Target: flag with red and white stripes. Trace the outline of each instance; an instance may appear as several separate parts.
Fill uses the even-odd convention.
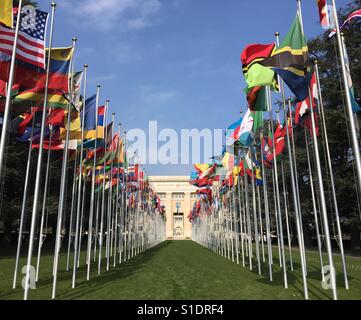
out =
[[[32,10],[26,7],[24,7],[21,13],[21,21],[19,29],[18,41],[16,55],[17,59],[36,66],[45,70],[45,44],[46,30],[48,18],[48,13],[37,10]],[[11,56],[12,54],[15,36],[16,23],[17,19],[17,14],[14,15],[14,28],[12,29],[0,24],[0,52],[4,53]]]
[[[343,28],[350,23],[350,21],[356,18],[361,18],[361,9],[360,9],[351,13],[343,23],[341,27],[340,26],[340,30],[341,32]],[[334,35],[336,34],[336,29],[333,29],[331,33],[329,35],[330,38]]]

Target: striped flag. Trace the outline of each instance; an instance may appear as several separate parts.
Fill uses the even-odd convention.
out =
[[[323,28],[327,29],[330,27],[330,23],[328,15],[327,4],[327,0],[317,0],[318,12],[319,10],[320,23]]]
[[[352,20],[356,18],[361,18],[361,9],[359,9],[350,14],[341,26],[340,29],[341,32],[342,30],[347,25],[352,21],[350,20]],[[333,29],[331,33],[329,35],[330,38],[334,35],[336,34],[336,29]]]
[[[24,7],[21,13],[21,23],[19,28],[19,32],[16,56],[17,59],[25,62],[40,68],[45,69],[45,40],[48,17],[48,13],[36,10],[30,10],[26,7]],[[0,25],[0,52],[8,55],[12,55],[15,36],[15,30],[17,17],[17,13],[14,17],[14,29],[8,28],[4,26]]]

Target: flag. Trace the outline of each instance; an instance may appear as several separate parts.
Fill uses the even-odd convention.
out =
[[[234,155],[232,153],[228,152],[226,152],[223,157],[222,164],[223,166],[228,172],[232,170],[234,166]]]
[[[60,127],[64,127],[65,119],[65,110],[61,109],[52,109],[48,117],[48,125],[50,125]]]
[[[34,126],[35,126],[41,123],[42,115],[42,110],[38,108],[32,108],[30,113],[26,113],[18,117],[23,119],[21,123],[19,123],[17,127],[18,127],[17,130],[20,135],[22,135],[24,134],[27,127],[31,127],[32,125],[33,120],[34,122]]]
[[[104,139],[104,131],[105,131],[103,126],[96,126],[95,112],[96,108],[96,95],[88,98],[85,104],[84,129],[84,139]],[[72,113],[74,115],[71,122],[69,127],[71,140],[80,140],[82,136],[81,130],[82,126],[81,123],[82,115],[76,111]],[[106,130],[108,131],[106,144],[109,144],[112,140],[111,132],[112,128],[112,123],[107,126]],[[61,138],[64,139],[66,138],[66,129],[61,129]],[[87,148],[91,147],[94,143],[92,142]],[[65,120],[67,123],[67,116]]]
[[[350,66],[348,52],[345,43],[343,42],[344,55],[345,59],[345,63],[347,78],[348,85],[351,98],[351,100],[353,112],[360,112],[361,110],[360,106],[359,105],[356,100],[354,90],[353,83],[352,79]]]
[[[285,148],[285,143],[286,131],[284,127],[279,123],[276,126],[276,128],[274,134],[274,152],[276,157],[283,153],[283,152]]]
[[[69,93],[69,69],[74,49],[71,46],[66,48],[53,48],[51,51],[51,55],[49,71],[49,79],[48,88],[51,90],[55,90],[64,93]],[[17,65],[15,69],[15,78],[13,82],[26,88],[32,88],[34,92],[38,92],[42,93],[45,87],[46,79],[46,72],[45,70],[20,60],[17,60]],[[9,56],[0,52],[0,79],[4,81],[8,81],[9,73],[9,64],[11,60]]]
[[[248,105],[251,111],[267,111],[267,100],[266,93],[267,95],[266,87],[262,86],[257,86],[248,89],[247,96]]]
[[[21,13],[22,22],[19,27],[18,40],[16,52],[16,59],[20,60],[40,68],[45,69],[45,40],[48,17],[48,13],[37,10],[31,12],[24,7]],[[11,56],[12,54],[15,37],[15,30],[17,18],[17,12],[14,18],[14,29],[0,25],[0,51],[5,54]],[[5,6],[9,11],[9,4],[5,4]],[[0,5],[0,9],[4,9],[4,5]],[[8,0],[4,1],[8,3]]]
[[[76,72],[73,76],[73,100],[74,106],[79,112],[82,105],[80,89],[81,89],[81,85],[83,78],[83,71],[79,71],[81,72]],[[71,99],[70,95],[68,98],[69,102]]]
[[[209,164],[194,164],[194,166],[195,170],[199,173],[197,174],[201,174],[209,168]]]
[[[9,27],[12,27],[13,25],[13,0],[1,0],[0,5],[0,23],[1,23]]]
[[[269,86],[274,90],[278,89],[277,88],[277,82],[275,78],[275,72],[271,69],[258,63],[254,63],[249,69],[247,73],[245,75],[245,80],[247,84],[248,88],[245,89],[246,93],[250,88],[254,87],[259,86]]]
[[[31,107],[44,107],[44,102],[45,94],[39,92],[35,89],[29,89],[18,93],[13,99],[13,112],[26,112]],[[47,98],[47,108],[57,108],[66,109],[69,104],[68,100],[62,92],[58,92],[49,90]],[[45,90],[39,90],[43,92]]]
[[[242,69],[244,74],[248,74],[247,73],[252,65],[261,61],[262,61],[270,56],[274,49],[275,45],[274,43],[270,44],[265,44],[267,45],[259,44],[253,44],[246,46],[241,55]]]
[[[106,106],[100,106],[98,109],[98,126],[103,126],[104,124],[105,107]]]
[[[257,111],[252,111],[252,115],[254,120],[253,123],[253,132],[255,132],[259,129],[263,127],[263,112]]]
[[[96,103],[96,95],[94,95],[92,96],[86,100],[85,105],[84,124],[84,130],[88,130],[87,131],[96,129]],[[81,118],[83,117],[82,114],[83,110],[81,113]]]
[[[355,11],[348,15],[347,19],[344,22],[340,27],[340,31],[341,31],[354,19],[361,18],[361,9],[359,9]],[[333,29],[329,36],[330,37],[334,36],[336,33],[336,29]]]
[[[299,101],[303,101],[308,95],[309,71],[308,73],[309,64],[309,60],[307,43],[303,33],[299,15],[298,13],[290,29],[281,45],[272,53],[270,57],[260,62],[262,65],[270,68],[279,74],[279,76],[283,79],[290,89],[296,96]]]
[[[272,167],[273,159],[273,154],[271,149],[273,146],[273,137],[270,132],[268,137],[265,137],[262,139],[261,146],[263,150],[263,160],[266,166],[271,167]]]
[[[328,13],[327,4],[327,0],[316,0],[317,2],[318,9],[320,21],[321,26],[325,29],[329,29],[330,27],[330,23]]]
[[[249,147],[252,143],[254,139],[254,131],[258,129],[261,125],[262,126],[261,122],[263,121],[263,117],[261,112],[255,112],[248,109],[244,118],[243,119],[239,132],[238,140],[242,146],[247,147]]]
[[[232,144],[239,139],[241,126],[243,119],[244,118],[240,118],[239,120],[234,123],[230,126],[228,128],[226,131],[226,136],[227,142],[230,146]]]
[[[247,94],[253,87],[262,86],[266,86],[268,85],[272,87],[272,89],[277,89],[277,84],[274,71],[264,67],[260,64],[262,61],[270,56],[274,50],[275,43],[263,45],[264,44],[253,44],[246,46],[241,55],[242,67],[243,72],[248,86],[245,90]]]
[[[124,164],[125,160],[125,154],[124,141],[122,138],[119,142],[118,153],[117,158],[116,156],[115,161],[119,164]]]
[[[254,177],[256,181],[256,186],[263,186],[263,179],[261,173],[260,163],[256,160],[255,159],[254,164],[255,164]]]
[[[211,176],[214,172],[217,165],[216,164],[212,164],[214,165],[209,166],[209,168],[200,175],[199,178],[202,179],[208,177],[206,178],[211,178]]]
[[[301,124],[302,121],[309,115],[310,100],[308,95],[307,98],[303,101],[296,104],[295,120],[295,124]],[[315,111],[316,107],[315,100],[318,100],[318,91],[315,72],[313,74],[311,78],[310,85],[309,85],[311,94],[311,98],[313,105]]]

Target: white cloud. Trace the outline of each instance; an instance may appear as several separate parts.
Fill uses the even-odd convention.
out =
[[[106,75],[100,75],[92,77],[89,77],[88,82],[91,83],[101,84],[108,81],[114,80],[116,77],[116,75],[114,74],[110,74]]]
[[[155,104],[157,103],[162,104],[170,102],[172,100],[178,96],[178,93],[174,91],[155,91],[157,92],[153,92],[147,95],[146,100],[150,103]]]
[[[139,52],[132,45],[125,43],[121,43],[111,48],[110,52],[112,60],[112,61],[120,64],[133,63],[141,60],[141,56]]]
[[[70,13],[78,18],[77,22],[83,24],[104,30],[108,30],[115,27],[120,31],[130,29],[140,29],[153,24],[155,16],[161,10],[161,4],[160,0],[76,0],[64,0],[63,5]]]
[[[171,102],[176,98],[179,97],[179,93],[177,91],[173,90],[164,89],[156,88],[153,86],[141,86],[140,91],[140,96],[142,103],[153,106],[163,106]]]

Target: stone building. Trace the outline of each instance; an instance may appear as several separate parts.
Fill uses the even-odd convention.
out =
[[[159,195],[166,210],[166,234],[168,239],[191,239],[192,228],[190,223],[187,218],[187,217],[197,198],[196,195],[196,188],[189,184],[189,176],[150,176],[149,179],[154,188]]]

